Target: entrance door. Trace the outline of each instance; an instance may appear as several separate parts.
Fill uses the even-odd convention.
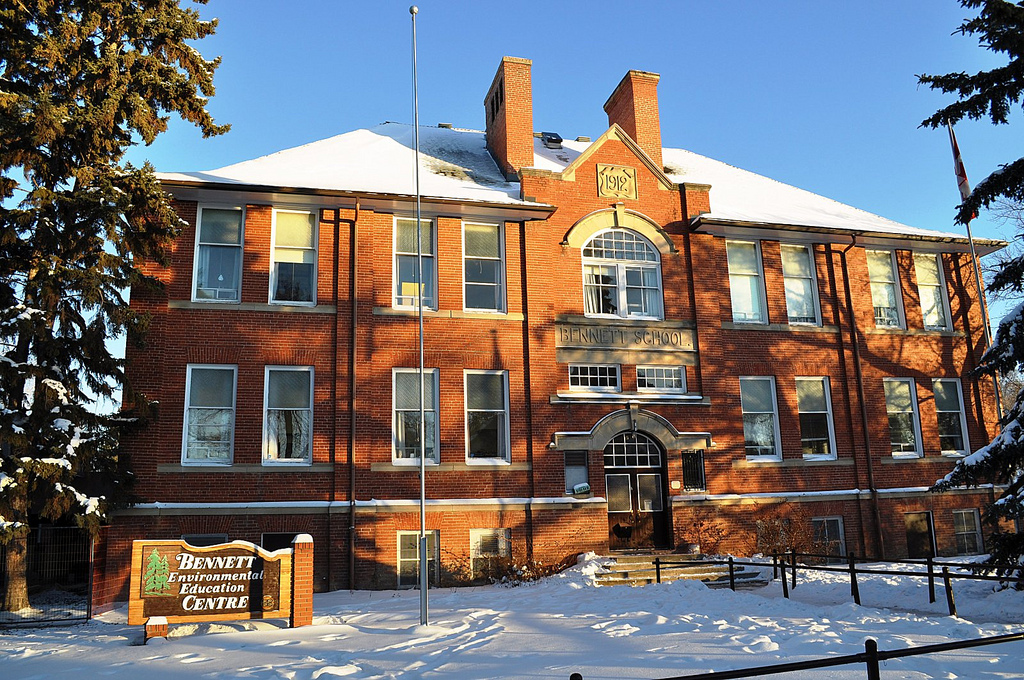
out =
[[[905,513],[905,522],[908,553],[910,559],[935,557],[931,514],[927,512]]]
[[[660,548],[668,545],[668,514],[666,508],[665,476],[663,470],[664,457],[658,443],[645,434],[638,432],[624,432],[612,438],[604,452],[606,491],[608,502],[609,532],[609,548],[615,550]]]

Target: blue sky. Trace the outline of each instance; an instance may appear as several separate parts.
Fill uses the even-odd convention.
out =
[[[800,1],[630,2],[420,0],[418,21],[421,124],[483,128],[483,96],[503,54],[533,59],[534,129],[558,131],[563,137],[597,136],[608,127],[602,105],[628,68],[661,73],[659,89],[663,144],[701,153],[917,227],[953,231],[952,218],[958,198],[946,132],[919,128],[919,122],[952,99],[918,86],[916,74],[987,69],[1004,63],[971,38],[952,34],[967,14],[955,0],[918,0],[843,2]],[[210,169],[386,121],[412,122],[410,2],[211,0],[199,13],[221,20],[216,34],[196,45],[207,58],[223,57],[210,110],[233,128],[226,136],[205,140],[190,126],[177,122],[151,146],[132,150],[131,161],[150,160],[161,172]],[[967,120],[956,131],[972,185],[1024,150],[1024,124],[1018,107],[1009,126]],[[1014,232],[983,215],[974,223],[975,235],[1011,239]]]

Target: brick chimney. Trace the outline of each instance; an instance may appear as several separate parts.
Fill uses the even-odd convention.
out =
[[[514,180],[520,167],[530,167],[534,165],[534,144],[532,111],[531,60],[505,56],[502,60],[484,100],[486,125],[486,144],[506,178]]]
[[[659,167],[663,166],[657,87],[660,76],[654,73],[635,70],[629,70],[604,105],[604,110],[608,115],[609,125],[617,123],[655,162]]]

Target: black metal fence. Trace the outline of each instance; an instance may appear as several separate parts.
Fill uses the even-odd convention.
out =
[[[1009,642],[1024,640],[1024,633],[1019,633],[923,646],[908,649],[884,651],[877,648],[877,642],[870,638],[865,641],[865,652],[856,654],[824,658],[800,662],[793,662],[726,671],[695,674],[665,678],[659,680],[734,680],[742,678],[759,677],[783,673],[818,669],[851,664],[865,664],[866,676],[868,680],[880,680],[880,672],[879,663],[890,659],[903,658]],[[583,674],[572,673],[569,680],[584,680]]]
[[[0,611],[0,626],[83,620],[90,618],[90,592],[91,538],[76,527],[41,526],[32,528],[26,540],[26,576],[29,593],[30,607],[14,612]],[[8,579],[6,546],[0,546],[0,594],[6,588]]]

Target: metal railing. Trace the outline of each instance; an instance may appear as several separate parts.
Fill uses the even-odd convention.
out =
[[[662,678],[658,680],[725,680],[773,675],[782,673],[825,668],[843,665],[864,663],[868,680],[881,680],[879,662],[892,659],[903,658],[1009,642],[1024,640],[1024,633],[1011,634],[929,645],[899,650],[878,650],[876,640],[870,638],[865,641],[865,651],[862,653],[818,659],[800,662],[793,662],[725,671],[694,674]],[[582,673],[577,672],[570,674],[570,680],[584,680]]]

